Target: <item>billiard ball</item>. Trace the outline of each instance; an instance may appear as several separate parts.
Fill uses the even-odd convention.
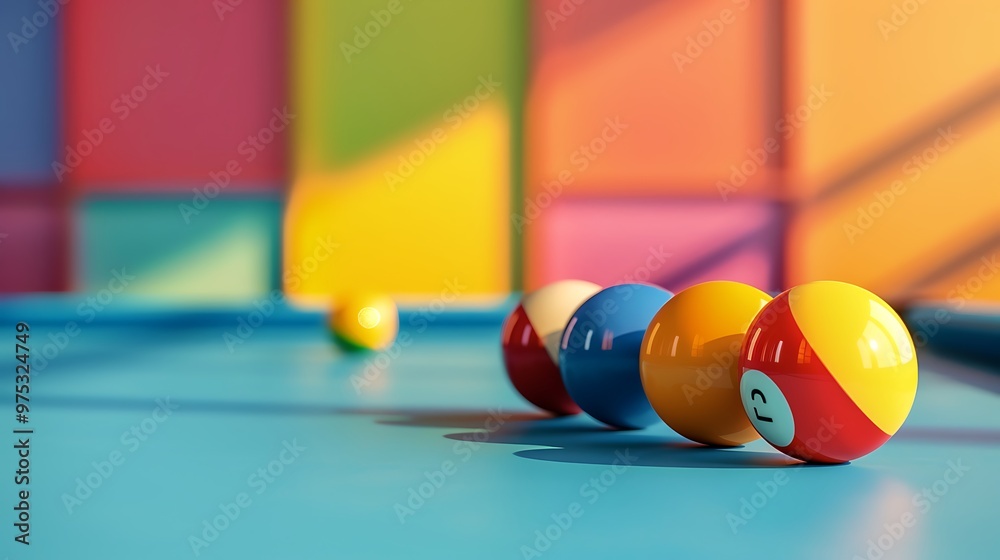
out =
[[[399,318],[396,304],[389,296],[371,293],[346,294],[336,299],[328,319],[328,326],[333,337],[343,348],[350,350],[380,350],[388,347],[393,343],[398,333]]]
[[[676,294],[656,313],[645,332],[640,359],[641,381],[651,405],[663,421],[682,436],[700,443],[718,446],[737,446],[760,438],[746,416],[741,405],[738,381],[738,359],[742,340],[749,326],[757,314],[772,297],[750,285],[729,281],[712,281],[692,286]]]
[[[913,404],[917,386],[917,363],[913,342],[901,319],[889,305],[867,290],[843,282],[821,281],[797,286],[777,296],[753,321],[743,345],[739,362],[741,399],[748,418],[766,441],[783,453],[802,460],[823,463],[844,463],[868,454],[882,445],[901,427]]]
[[[569,396],[563,383],[558,365],[559,344],[564,327],[575,309],[583,302],[602,288],[598,285],[580,280],[561,280],[547,285],[524,296],[520,303],[507,317],[502,330],[502,350],[504,362],[508,376],[515,389],[528,401],[539,408],[560,415],[576,414],[581,411]]]
[[[574,312],[563,332],[559,353],[559,365],[563,381],[572,400],[585,412],[599,421],[618,428],[633,429],[644,428],[657,422],[657,417],[645,395],[639,373],[639,357],[642,338],[653,316],[673,294],[655,285],[628,283],[605,288],[588,299]]]

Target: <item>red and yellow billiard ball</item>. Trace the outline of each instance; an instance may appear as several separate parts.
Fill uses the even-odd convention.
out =
[[[739,352],[745,333],[758,313],[771,299],[769,295],[751,286],[732,281],[713,281],[692,286],[676,294],[655,314],[647,329],[641,346],[640,367],[642,385],[652,407],[664,422],[682,436],[700,443],[719,446],[737,446],[760,438],[741,406],[738,379]]]
[[[336,299],[332,310],[328,318],[328,326],[335,341],[347,350],[381,350],[390,346],[395,340],[398,333],[399,319],[397,306],[389,296],[375,293],[345,294]]]
[[[742,348],[739,362],[741,399],[747,416],[759,433],[773,446],[787,455],[806,461],[825,463],[844,463],[868,454],[882,445],[901,427],[913,404],[917,386],[917,363],[913,342],[901,319],[889,305],[875,295],[859,287],[840,282],[820,281],[794,287],[773,299],[751,324]]]
[[[599,285],[579,280],[561,280],[547,285],[524,296],[519,304],[505,320],[502,330],[502,350],[505,367],[509,378],[515,389],[527,400],[541,409],[563,415],[580,413],[580,409],[569,395],[563,382],[558,364],[559,344],[565,326],[575,310],[585,301],[601,289]]]

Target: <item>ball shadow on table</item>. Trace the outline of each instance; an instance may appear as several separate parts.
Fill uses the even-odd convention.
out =
[[[337,408],[337,414],[367,415],[376,417],[375,423],[390,426],[444,428],[487,429],[488,425],[492,425],[492,419],[500,418],[515,422],[551,419],[552,416],[539,412],[524,412],[510,413],[500,408],[483,410],[475,409],[436,409],[363,407],[365,408]]]
[[[805,465],[778,452],[752,451],[741,447],[729,448],[712,447],[688,441],[664,430],[617,430],[602,426],[588,419],[578,416],[574,417],[546,417],[530,419],[507,418],[503,424],[491,430],[480,425],[477,431],[446,434],[445,438],[479,444],[537,445],[541,448],[518,450],[512,454],[521,458],[554,462],[603,465],[615,465],[627,460],[631,465],[654,467],[691,468],[779,468]]]
[[[635,466],[685,468],[783,468],[804,466],[810,468],[829,466],[806,464],[775,451],[747,450],[743,446],[730,448],[713,447],[689,441],[663,428],[642,430],[618,430],[600,424],[582,415],[568,416],[554,416],[539,412],[511,412],[500,409],[477,410],[463,409],[441,410],[374,408],[339,410],[343,413],[375,416],[377,424],[389,426],[457,428],[473,430],[446,434],[442,437],[475,445],[503,444],[540,447],[513,451],[514,456],[526,459],[563,463],[606,465],[621,464],[623,455]]]

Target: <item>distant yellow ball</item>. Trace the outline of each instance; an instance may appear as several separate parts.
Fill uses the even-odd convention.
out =
[[[378,294],[352,294],[337,298],[329,317],[328,325],[335,340],[348,349],[380,350],[388,347],[394,342],[398,333],[399,323],[398,309],[394,301],[389,296]]]

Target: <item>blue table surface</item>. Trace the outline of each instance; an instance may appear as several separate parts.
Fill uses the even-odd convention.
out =
[[[629,432],[610,431],[583,416],[551,419],[533,410],[508,386],[498,352],[501,311],[480,314],[409,310],[403,321],[408,343],[383,354],[343,354],[330,344],[317,314],[279,308],[253,329],[236,330],[254,308],[206,311],[151,308],[120,302],[89,323],[65,297],[0,301],[0,334],[11,339],[4,363],[7,394],[0,409],[3,430],[0,495],[3,559],[346,558],[904,558],[996,558],[996,504],[1000,503],[1000,378],[990,370],[922,352],[917,403],[902,430],[881,449],[846,466],[803,467],[759,441],[738,449],[710,449],[691,445],[664,426]],[[14,322],[31,323],[30,496],[31,546],[14,543],[16,443],[13,403]],[[70,320],[80,329],[63,338]]]

